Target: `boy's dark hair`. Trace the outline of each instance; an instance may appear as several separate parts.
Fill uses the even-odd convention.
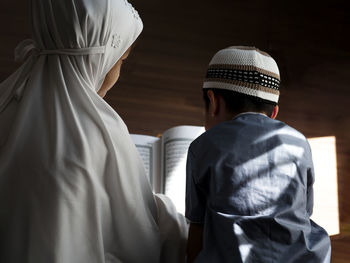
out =
[[[276,104],[270,101],[265,101],[265,100],[229,90],[221,89],[209,88],[211,89],[203,89],[203,97],[205,104],[206,110],[208,110],[210,102],[207,94],[208,90],[212,90],[215,96],[220,96],[224,99],[226,106],[228,112],[238,114],[244,112],[263,112],[270,117]]]

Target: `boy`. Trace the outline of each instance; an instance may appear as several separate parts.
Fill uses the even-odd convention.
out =
[[[220,51],[211,60],[203,88],[206,111],[205,127],[207,131],[192,143],[189,150],[187,164],[186,216],[191,223],[188,244],[188,262],[277,262],[281,263],[296,262],[330,262],[330,241],[326,231],[310,220],[313,204],[312,186],[314,179],[313,167],[310,148],[304,136],[296,130],[277,120],[280,77],[276,62],[266,53],[254,48],[246,47],[231,47]]]

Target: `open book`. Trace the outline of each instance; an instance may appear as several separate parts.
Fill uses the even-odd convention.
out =
[[[160,138],[145,135],[131,134],[131,136],[143,160],[147,175],[153,187],[154,192],[159,193],[163,193],[170,197],[179,212],[184,214],[185,208],[186,169],[187,154],[190,143],[201,134],[204,132],[204,127],[194,126],[178,126],[167,130],[163,134]]]

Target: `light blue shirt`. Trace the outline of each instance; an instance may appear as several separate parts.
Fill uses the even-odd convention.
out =
[[[192,143],[189,150],[187,164],[186,216],[191,222],[204,223],[203,249],[197,258],[196,262],[250,262],[279,263],[300,262],[305,263],[312,262],[323,263],[330,262],[330,240],[325,230],[310,220],[313,206],[313,191],[314,173],[310,147],[304,136],[299,132],[285,124],[261,114],[251,113],[245,113],[237,116],[231,121],[218,124],[203,134]]]

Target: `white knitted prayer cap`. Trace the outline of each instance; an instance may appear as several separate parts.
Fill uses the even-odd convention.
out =
[[[215,54],[210,63],[205,80],[203,85],[203,89],[207,89],[212,88],[230,90],[250,96],[258,98],[268,102],[277,103],[279,98],[280,91],[279,93],[280,78],[278,66],[274,59],[267,53],[253,47],[233,46],[219,51]]]

